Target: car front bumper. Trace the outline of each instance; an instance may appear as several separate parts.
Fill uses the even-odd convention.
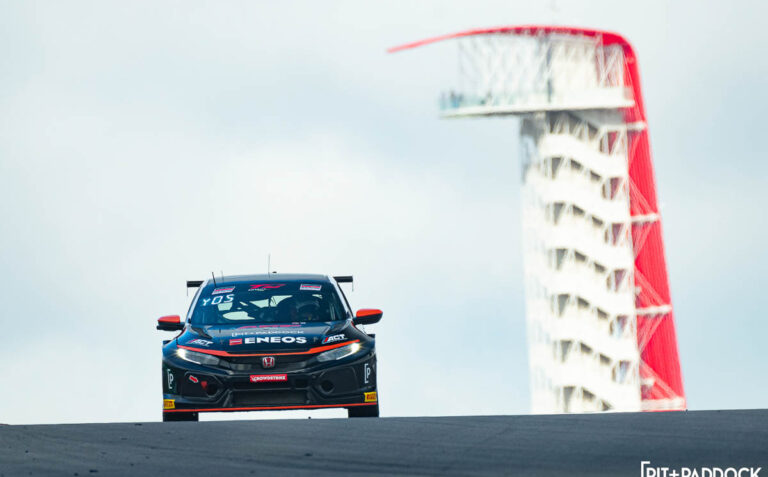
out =
[[[200,366],[175,359],[163,359],[163,413],[243,411],[337,408],[378,405],[376,385],[376,354],[372,352],[359,359],[336,365],[304,370],[280,371],[265,370],[238,372]]]

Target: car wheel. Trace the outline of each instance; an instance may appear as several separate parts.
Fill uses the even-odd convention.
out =
[[[163,412],[163,422],[193,421],[199,421],[198,412],[175,412],[171,413],[167,412]]]
[[[360,406],[348,408],[348,418],[365,417],[379,417],[379,405],[378,404],[371,406]]]

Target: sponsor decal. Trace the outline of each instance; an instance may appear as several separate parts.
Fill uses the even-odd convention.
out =
[[[265,291],[271,289],[277,289],[282,287],[286,284],[255,284],[250,286],[249,291]]]
[[[287,374],[277,374],[275,375],[250,375],[250,382],[254,383],[265,382],[287,382]]]
[[[331,343],[343,340],[347,337],[343,334],[336,334],[338,335],[329,336],[325,337],[322,342],[324,344]]]
[[[163,409],[175,409],[175,400],[173,399],[164,399],[163,402]]]
[[[166,368],[167,376],[167,387],[169,391],[174,391],[174,376],[170,368]]]
[[[231,339],[229,340],[229,344],[230,346],[239,345],[243,344],[243,339],[239,338],[237,339]]]
[[[376,402],[377,400],[377,392],[373,391],[375,392],[368,392],[364,393],[364,401],[367,402]]]
[[[190,382],[197,384],[199,382],[198,378],[192,375],[191,374],[188,378]]]
[[[194,344],[205,347],[208,347],[214,342],[202,339],[195,339],[188,343],[190,344]]]
[[[301,284],[299,288],[299,290],[304,291],[320,291],[322,286],[321,285],[307,284]]]
[[[290,344],[294,343],[299,344],[306,344],[306,337],[298,336],[300,337],[288,336],[272,336],[268,337],[255,337],[256,344],[264,343],[279,344]]]
[[[301,344],[307,344],[307,338],[303,336],[258,336],[256,337],[247,337],[240,339],[241,343],[236,341],[239,339],[230,340],[230,345],[245,344],[294,344],[292,343]]]
[[[233,337],[242,336],[265,335],[282,334],[288,333],[297,334],[304,334],[304,330],[291,330],[269,329],[263,329],[259,330],[251,330],[231,333]]]
[[[229,303],[233,302],[234,294],[228,294],[226,295],[222,295],[216,296],[212,298],[206,298],[202,299],[201,306],[214,305],[218,305],[224,303]]]
[[[289,324],[273,324],[251,325],[238,327],[238,329],[261,328],[276,328],[297,327],[302,326],[297,322]]]
[[[262,364],[263,368],[273,368],[275,365],[275,358],[273,357],[263,357],[262,360]]]
[[[213,290],[211,294],[213,295],[226,293],[230,293],[234,291],[235,287],[226,287],[224,288],[217,288]]]
[[[372,370],[369,363],[365,363],[364,366],[364,384],[369,384],[370,382],[370,378],[372,371]]]

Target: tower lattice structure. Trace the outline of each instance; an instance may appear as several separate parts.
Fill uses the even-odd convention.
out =
[[[441,96],[442,115],[448,118],[502,116],[519,116],[523,188],[524,263],[532,409],[536,413],[655,410],[680,410],[686,407],[676,339],[644,105],[641,92],[637,58],[630,44],[616,33],[578,28],[542,26],[518,26],[466,31],[395,47],[393,52],[451,39],[458,43],[458,85]]]

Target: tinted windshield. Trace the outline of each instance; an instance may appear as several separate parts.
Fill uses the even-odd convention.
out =
[[[253,283],[230,285],[207,285],[198,296],[191,322],[198,325],[272,323],[285,323],[341,320],[346,319],[343,308],[335,291],[330,283]]]

